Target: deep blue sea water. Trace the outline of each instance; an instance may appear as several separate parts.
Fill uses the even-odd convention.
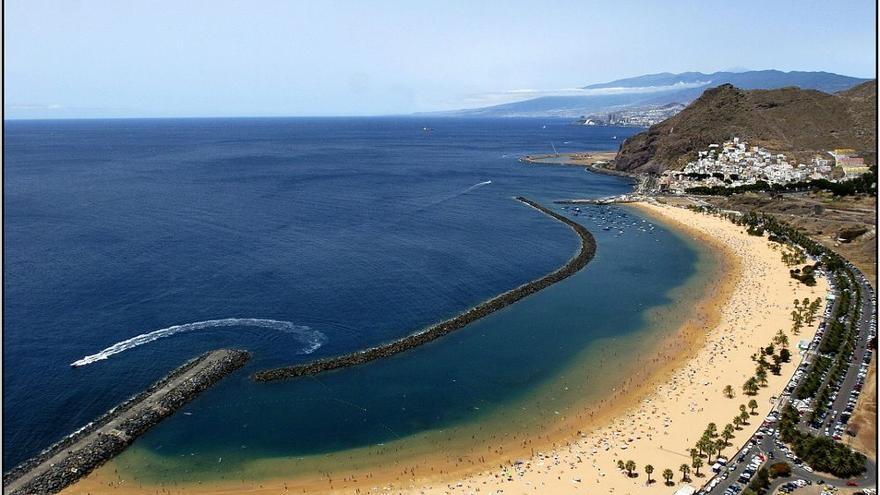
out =
[[[523,165],[516,160],[521,154],[561,151],[614,149],[634,129],[573,126],[562,120],[512,119],[335,118],[331,119],[223,119],[6,122],[4,168],[4,470],[44,448],[199,353],[222,346],[253,350],[253,362],[186,407],[192,415],[175,415],[137,443],[165,456],[197,451],[209,456],[230,455],[246,444],[251,455],[300,455],[360,446],[469,420],[476,410],[502,407],[531,385],[540,384],[597,338],[639,332],[647,309],[670,302],[665,293],[693,275],[696,254],[683,240],[659,226],[653,233],[605,231],[581,216],[599,240],[597,258],[578,275],[435,343],[393,359],[308,380],[262,385],[251,383],[246,375],[259,369],[348,352],[402,336],[559,267],[577,250],[577,238],[567,227],[512,200],[521,194],[549,205],[555,199],[617,195],[632,189],[627,181],[573,167]],[[72,362],[137,335],[182,324],[225,318],[259,318],[290,322],[288,327],[217,326],[197,328],[138,346],[83,367],[71,368]],[[310,355],[304,352],[317,335],[322,345]]]

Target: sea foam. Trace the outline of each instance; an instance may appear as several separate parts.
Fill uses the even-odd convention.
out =
[[[171,326],[150,332],[138,335],[129,339],[116,343],[97,353],[89,355],[71,363],[73,367],[83,366],[106,359],[111,356],[154,341],[180,333],[222,327],[255,327],[272,329],[290,334],[304,346],[300,352],[304,354],[310,354],[323,345],[326,340],[326,336],[322,332],[314,330],[307,326],[296,325],[288,321],[256,318],[225,318],[220,319],[201,321]]]

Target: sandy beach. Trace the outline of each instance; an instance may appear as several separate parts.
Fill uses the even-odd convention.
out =
[[[448,485],[428,487],[418,493],[498,493],[568,493],[584,488],[591,493],[637,494],[642,493],[670,493],[672,488],[664,485],[661,474],[665,468],[673,469],[675,485],[682,484],[678,465],[690,462],[688,452],[710,421],[716,423],[720,431],[737,414],[739,404],[747,403],[750,398],[742,395],[741,386],[755,371],[751,356],[760,346],[768,344],[777,330],[785,329],[794,347],[799,339],[808,339],[812,330],[802,331],[800,336],[791,336],[789,316],[794,298],[825,296],[828,288],[824,278],[812,289],[791,279],[778,251],[774,250],[766,239],[747,235],[743,229],[723,219],[668,206],[638,204],[639,208],[654,216],[661,217],[694,235],[709,236],[720,241],[739,259],[741,266],[734,291],[722,307],[718,324],[707,331],[703,347],[666,382],[658,385],[653,392],[639,404],[608,424],[593,431],[562,449],[550,450],[518,466],[489,472]],[[781,376],[770,375],[767,386],[754,397],[759,405],[755,419],[737,433],[726,453],[733,453],[760,425],[761,419],[772,409],[771,397],[779,395],[799,362],[799,358],[783,366]],[[630,478],[616,468],[617,460],[636,461],[638,477]],[[655,467],[652,479],[661,479],[648,487],[644,467],[647,463]],[[728,383],[734,387],[735,398],[724,397],[723,389]],[[694,485],[700,485],[703,478],[692,476]]]
[[[155,485],[127,481],[113,461],[62,493],[307,493],[322,492],[349,493],[570,493],[576,490],[591,493],[671,493],[675,487],[663,485],[662,472],[667,468],[674,470],[674,485],[681,485],[678,466],[691,461],[688,452],[710,421],[722,429],[752,397],[744,396],[740,387],[754,372],[755,364],[750,357],[781,329],[787,333],[793,350],[799,340],[811,338],[813,329],[802,330],[799,336],[790,335],[790,316],[794,299],[825,297],[828,283],[823,279],[812,289],[790,278],[779,252],[764,238],[748,236],[743,229],[723,219],[668,206],[638,203],[635,207],[724,255],[724,276],[713,282],[702,298],[695,298],[688,323],[664,341],[625,385],[616,391],[604,407],[584,403],[582,412],[564,419],[554,418],[554,425],[535,438],[499,439],[499,445],[481,445],[469,451],[485,453],[467,463],[453,452],[439,452],[408,463],[404,460],[379,468],[352,468],[350,476],[307,480],[268,479],[258,482]],[[801,359],[795,351],[793,361],[782,366],[781,376],[769,374],[767,387],[759,389],[757,416],[736,433],[725,453],[733,454],[760,425],[760,420],[772,407],[771,397],[778,396]],[[617,460],[634,460],[638,476],[630,478],[616,468]],[[645,464],[653,464],[652,485],[646,485]],[[727,384],[733,387],[736,396],[727,399],[722,391]],[[692,477],[695,487],[708,478]]]

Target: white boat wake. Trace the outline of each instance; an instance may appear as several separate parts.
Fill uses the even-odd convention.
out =
[[[458,194],[464,194],[478,188],[493,183],[491,182],[493,181],[489,180],[487,181],[481,182],[469,187],[460,193]]]
[[[442,198],[428,203],[422,204],[413,211],[418,212],[423,211],[466,194],[474,190],[493,183],[490,179],[486,181],[480,182]]]
[[[176,325],[142,334],[117,343],[97,353],[88,355],[70,364],[74,367],[83,366],[106,359],[111,356],[153,341],[180,333],[222,327],[253,327],[273,329],[290,334],[304,346],[301,353],[310,354],[326,342],[326,335],[307,326],[297,325],[287,321],[255,318],[224,318]]]

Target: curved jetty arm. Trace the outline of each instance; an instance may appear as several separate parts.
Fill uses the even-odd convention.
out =
[[[473,322],[560,281],[570,276],[585,266],[595,254],[596,246],[594,238],[590,232],[580,224],[524,197],[516,197],[517,200],[569,226],[579,236],[581,243],[579,251],[562,267],[540,278],[508,291],[463,312],[456,316],[423,330],[394,341],[371,348],[340,356],[328,358],[307,363],[267,370],[255,373],[252,378],[257,381],[264,382],[315,374],[336,369],[358,365],[405,351],[426,343],[460,329]]]
[[[222,349],[206,353],[182,365],[145,390],[112,409],[94,421],[48,448],[36,456],[14,468],[3,476],[3,492],[12,495],[37,494],[54,494],[74,483],[114,456],[120,453],[139,436],[230,373],[243,366],[251,356],[247,351]]]

